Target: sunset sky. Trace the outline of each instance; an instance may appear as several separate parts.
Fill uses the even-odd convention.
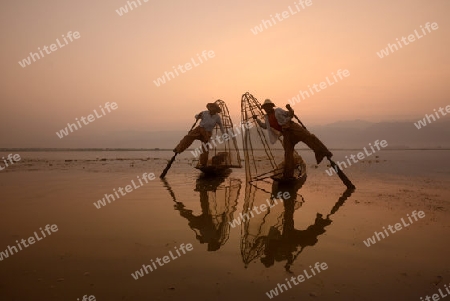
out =
[[[128,4],[123,0],[97,1],[66,1],[46,0],[42,1],[10,1],[3,4],[0,14],[1,64],[2,75],[0,86],[2,102],[0,136],[0,146],[27,146],[28,139],[46,141],[39,147],[58,147],[60,142],[55,133],[82,116],[87,116],[107,102],[117,102],[118,109],[82,128],[79,135],[101,135],[105,131],[133,131],[187,130],[194,121],[193,115],[205,109],[205,104],[219,98],[226,101],[235,123],[239,122],[241,95],[248,91],[261,101],[268,97],[281,107],[309,85],[318,84],[340,69],[349,71],[351,75],[292,107],[305,123],[312,125],[359,119],[375,122],[398,120],[416,120],[436,109],[450,104],[450,18],[450,2],[446,0],[425,1],[421,0],[371,0],[313,1],[311,5],[255,35],[251,29],[278,13],[294,8],[297,1],[288,0],[276,1],[210,1],[202,0],[180,1],[141,1],[142,5],[121,16],[115,11]],[[428,22],[436,22],[439,28],[382,59],[377,54],[389,44],[420,30]],[[153,83],[167,71],[173,71],[172,67],[188,63],[204,50],[214,52],[215,56],[158,87]],[[23,68],[18,63],[34,52],[55,43],[70,31],[80,33],[79,38]]]

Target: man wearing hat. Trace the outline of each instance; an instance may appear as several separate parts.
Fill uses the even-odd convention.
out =
[[[197,119],[201,119],[200,125],[195,128],[186,135],[178,144],[173,151],[176,153],[181,153],[185,150],[196,140],[200,140],[203,144],[203,151],[199,158],[199,167],[205,166],[207,165],[209,149],[206,146],[212,135],[212,131],[217,124],[218,124],[222,133],[225,133],[223,126],[222,121],[218,113],[221,113],[221,108],[215,103],[208,103],[206,106],[208,110],[202,112],[194,116]]]
[[[278,108],[274,109],[275,105],[270,99],[266,99],[261,107],[267,114],[265,116],[265,123],[258,120],[256,115],[253,117],[261,127],[268,130],[270,143],[274,144],[281,135],[283,136],[283,145],[285,152],[285,166],[283,174],[284,178],[291,178],[293,177],[295,165],[294,160],[294,147],[300,141],[304,143],[315,152],[317,164],[320,164],[324,157],[331,157],[332,153],[327,148],[316,136],[312,134],[306,129],[291,120],[294,115],[294,112],[290,106],[288,106],[288,111]]]

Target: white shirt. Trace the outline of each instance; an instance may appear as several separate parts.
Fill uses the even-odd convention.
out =
[[[275,129],[267,125],[270,125],[268,116],[267,113],[264,117],[265,119],[265,123],[264,123],[257,119],[258,122],[261,127],[268,130],[269,137],[269,141],[273,144],[275,144],[278,139],[282,134],[282,133]],[[284,110],[280,108],[276,108],[274,109],[275,119],[276,117],[278,123],[282,126],[286,124],[291,121],[291,117],[289,116],[289,112]]]
[[[209,111],[204,111],[194,117],[197,118],[201,118],[200,126],[204,128],[207,131],[211,132],[217,124],[218,124],[222,133],[225,133],[222,122],[220,117],[217,113],[213,115],[211,115]],[[202,114],[201,115],[201,116],[198,115]]]
[[[282,126],[286,124],[291,121],[291,119],[289,111],[286,111],[280,108],[276,108],[275,110],[274,108],[275,114],[275,116],[279,124]]]

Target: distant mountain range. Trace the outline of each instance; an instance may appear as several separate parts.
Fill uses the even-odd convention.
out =
[[[318,137],[331,149],[360,149],[377,140],[386,140],[389,148],[426,148],[430,149],[443,148],[450,148],[450,117],[449,120],[441,119],[418,129],[413,122],[386,122],[374,123],[360,120],[336,122],[327,125],[307,127],[310,131]],[[87,130],[77,132],[61,139],[54,137],[47,137],[43,139],[32,138],[20,143],[2,143],[1,148],[8,148],[95,148],[152,149],[156,148],[163,149],[172,149],[186,133],[186,131],[124,131],[96,132]],[[299,145],[298,148],[306,147],[306,145]],[[238,135],[239,145],[242,139]]]
[[[450,121],[446,122],[440,120],[418,130],[413,122],[389,122],[373,123],[360,120],[331,123],[323,126],[314,126],[308,129],[323,141],[327,147],[336,149],[361,148],[377,140],[386,140],[389,148],[450,148]],[[128,147],[151,148],[172,149],[186,133],[185,131],[151,132],[139,132],[129,131],[114,134],[115,140],[114,147]],[[237,137],[240,145],[240,136]]]
[[[358,120],[354,121],[337,122],[323,126],[317,126],[309,129],[330,148],[357,148],[372,143],[376,140],[386,140],[390,148],[450,148],[450,121],[439,120],[419,129],[415,126],[413,122],[390,122],[372,123],[365,121]]]

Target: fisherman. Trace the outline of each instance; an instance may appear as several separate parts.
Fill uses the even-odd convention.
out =
[[[275,105],[270,99],[266,99],[261,107],[266,113],[264,123],[258,119],[255,114],[253,117],[261,127],[268,130],[269,134],[269,141],[273,144],[277,141],[278,137],[283,136],[283,146],[285,153],[285,164],[283,174],[283,179],[289,179],[293,178],[295,166],[294,157],[294,147],[299,141],[303,142],[314,151],[317,164],[321,163],[324,157],[330,157],[333,155],[327,148],[315,135],[311,134],[308,130],[291,120],[294,115],[294,112],[291,107],[287,104],[288,111],[278,108],[274,109]]]
[[[225,132],[223,126],[222,121],[218,113],[221,113],[221,108],[215,103],[208,103],[206,106],[207,110],[195,115],[196,120],[201,119],[200,125],[195,128],[188,133],[179,143],[173,150],[176,154],[181,153],[189,147],[195,140],[199,140],[202,142],[202,146],[204,150],[199,157],[199,163],[196,167],[203,167],[207,166],[209,149],[206,145],[210,139],[212,135],[212,131],[218,124],[223,135]]]

